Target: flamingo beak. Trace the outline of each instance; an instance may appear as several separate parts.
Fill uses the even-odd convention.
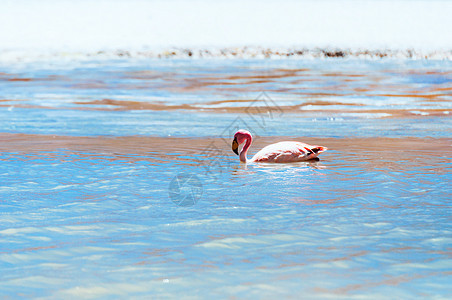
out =
[[[237,141],[237,137],[236,139],[235,137],[232,143],[232,151],[237,155],[239,155],[238,150],[239,145]]]

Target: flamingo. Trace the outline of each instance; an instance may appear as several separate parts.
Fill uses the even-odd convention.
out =
[[[294,141],[284,141],[269,145],[265,147],[257,153],[250,159],[247,159],[247,152],[252,142],[252,136],[249,131],[241,129],[236,132],[232,144],[232,149],[235,154],[239,155],[240,161],[245,163],[254,162],[283,163],[306,161],[317,157],[321,153],[327,150],[327,147],[312,145]],[[238,146],[244,142],[246,142],[239,154],[238,151]]]

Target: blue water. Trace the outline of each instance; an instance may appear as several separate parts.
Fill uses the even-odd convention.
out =
[[[451,111],[452,67],[450,61],[276,60],[124,60],[105,61],[20,62],[0,65],[0,267],[0,295],[13,298],[125,298],[130,297],[183,298],[275,298],[431,298],[446,299],[452,297],[450,270],[452,177],[451,173],[452,133]],[[272,142],[293,139],[329,147],[319,161],[276,165],[267,164],[243,165],[230,149],[231,136],[237,128],[246,126],[255,136],[252,153]]]

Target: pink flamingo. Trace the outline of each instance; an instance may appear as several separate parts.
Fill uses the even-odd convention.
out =
[[[327,147],[306,144],[304,143],[292,141],[284,141],[269,145],[265,147],[253,156],[253,158],[249,160],[247,158],[247,152],[252,142],[252,136],[249,131],[240,129],[236,132],[232,144],[232,149],[235,154],[239,155],[240,161],[245,163],[250,162],[284,163],[306,161],[317,157],[321,153],[327,150]],[[246,142],[239,154],[238,151],[238,146],[244,142]]]

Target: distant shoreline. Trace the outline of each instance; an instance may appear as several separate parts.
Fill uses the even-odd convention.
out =
[[[173,47],[162,49],[127,50],[123,49],[91,51],[78,51],[72,50],[64,51],[4,50],[0,50],[0,62],[27,61],[61,59],[81,60],[94,58],[99,59],[137,58],[172,59],[314,59],[337,58],[378,59],[383,59],[387,58],[394,59],[423,60],[452,60],[452,50],[432,50],[400,49],[367,49],[335,48],[269,47]]]

